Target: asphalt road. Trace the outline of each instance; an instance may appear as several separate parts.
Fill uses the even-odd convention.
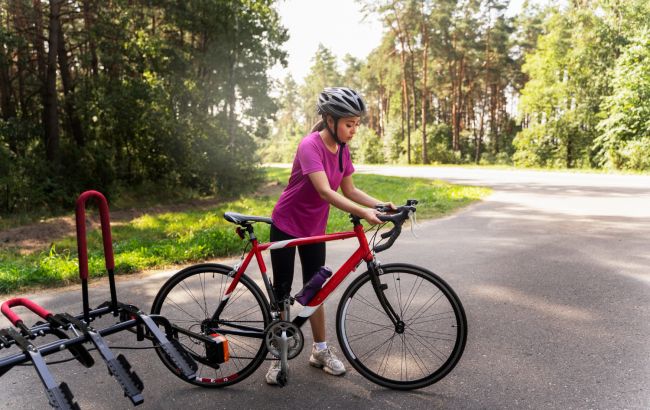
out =
[[[454,371],[435,385],[415,392],[397,392],[374,385],[350,368],[345,376],[337,379],[307,365],[307,349],[291,362],[291,379],[287,388],[268,387],[264,381],[265,365],[245,381],[222,390],[203,389],[186,384],[169,373],[151,350],[123,351],[145,383],[143,409],[216,408],[319,408],[600,409],[650,409],[650,246],[650,177],[423,167],[358,167],[358,171],[440,178],[456,183],[492,186],[495,193],[486,200],[443,219],[421,222],[414,238],[406,229],[393,248],[379,256],[383,263],[405,261],[425,266],[442,276],[458,292],[468,316],[469,337],[464,356]],[[87,369],[75,363],[51,366],[56,378],[69,384],[83,409],[119,409],[132,407],[102,364]],[[49,406],[33,368],[19,367],[0,377],[0,408],[44,409]],[[158,288],[173,271],[141,275],[135,279],[119,278],[118,298],[148,309]],[[65,310],[75,313],[82,309],[78,287],[26,295],[54,311]],[[335,267],[345,259],[353,243],[342,241],[328,245],[328,264]],[[105,280],[91,285],[91,304],[96,305],[109,296]],[[327,301],[330,341],[337,346],[332,320],[340,290]],[[108,338],[113,346],[136,346],[133,335],[125,333]],[[304,330],[308,344],[312,341],[307,324]],[[25,313],[28,324],[34,320]]]

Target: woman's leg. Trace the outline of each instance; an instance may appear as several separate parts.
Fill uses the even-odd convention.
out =
[[[295,251],[295,247],[283,248],[270,250],[273,274],[273,287],[276,300],[279,303],[290,295],[294,273]],[[272,224],[270,232],[270,241],[275,242],[285,240],[293,239],[295,238],[285,233]]]
[[[301,260],[303,275],[303,286],[312,278],[315,273],[319,271],[320,267],[324,266],[326,257],[326,248],[325,243],[317,243],[315,244],[300,246],[298,251]],[[326,342],[325,310],[322,304],[310,317],[310,321],[314,343]]]
[[[313,336],[314,344],[309,361],[310,365],[321,368],[327,373],[338,376],[343,375],[346,371],[344,364],[337,358],[332,349],[325,344],[326,339],[325,314],[323,305],[322,305],[311,315],[310,320]],[[325,243],[316,244],[299,247],[299,252],[303,269],[303,283],[305,283],[325,264]]]

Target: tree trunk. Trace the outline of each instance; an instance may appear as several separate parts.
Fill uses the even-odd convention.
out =
[[[407,46],[409,51],[410,72],[411,92],[411,98],[413,113],[412,112],[413,124],[413,129],[416,130],[417,128],[417,113],[416,100],[415,89],[416,91],[415,82],[415,72],[414,61],[415,57],[412,48],[410,38],[408,35],[406,38],[407,42]]]
[[[4,52],[6,45],[0,43],[0,114],[3,119],[7,120],[16,116],[16,112],[14,102],[12,98],[11,75],[11,67],[10,58]]]
[[[90,66],[90,70],[93,76],[97,78],[99,71],[99,65],[95,41],[94,34],[92,27],[94,26],[95,8],[94,0],[83,0],[83,15],[85,32],[88,36],[88,45],[91,57]]]
[[[50,0],[49,32],[48,41],[48,47],[45,88],[43,105],[44,111],[44,124],[46,151],[46,157],[49,162],[57,164],[59,157],[59,142],[60,144],[58,113],[58,103],[56,85],[56,74],[57,52],[58,48],[60,8],[64,0]]]
[[[85,144],[85,140],[81,123],[74,106],[74,84],[70,72],[67,54],[65,47],[65,41],[62,23],[59,18],[58,39],[58,60],[64,92],[64,100],[65,108],[72,135],[78,147],[83,147]]]
[[[494,147],[494,154],[499,154],[499,133],[500,131],[498,126],[500,121],[497,114],[499,106],[499,100],[500,90],[497,84],[493,82],[491,85],[490,106],[490,137],[494,139],[493,145]]]
[[[405,38],[406,34],[403,29],[398,13],[394,5],[393,8],[397,25],[397,30],[396,34],[400,42],[401,48],[400,58],[401,66],[401,77],[402,99],[402,107],[401,111],[402,125],[402,142],[405,135],[404,130],[404,119],[406,119],[406,129],[407,151],[407,163],[411,164],[411,147],[410,122],[411,124],[410,115],[410,105],[407,82],[406,51]]]
[[[42,9],[40,0],[33,0],[34,22],[33,42],[36,50],[38,71],[41,82],[41,95],[43,107],[42,114],[43,137],[46,150],[46,159],[52,163],[56,162],[58,154],[59,139],[58,124],[58,109],[56,89],[56,66],[58,34],[58,20],[62,0],[50,0],[50,8],[48,38],[48,51],[46,56],[44,43],[42,37],[44,31]]]
[[[423,27],[423,37],[424,41],[423,48],[423,80],[421,102],[421,113],[422,135],[422,164],[428,164],[427,141],[426,130],[427,120],[426,116],[428,92],[427,86],[428,54],[428,38]]]

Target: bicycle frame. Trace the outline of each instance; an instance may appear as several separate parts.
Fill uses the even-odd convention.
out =
[[[235,289],[241,277],[247,269],[254,256],[259,267],[266,289],[272,307],[277,306],[271,284],[267,274],[266,265],[262,256],[262,251],[347,239],[355,237],[359,240],[359,246],[347,260],[332,276],[327,282],[314,296],[311,300],[291,322],[300,328],[307,320],[324,302],[327,298],[351,272],[355,270],[362,261],[370,263],[375,259],[371,251],[362,224],[357,220],[353,220],[354,226],[353,231],[335,233],[260,244],[254,234],[252,226],[248,225],[247,229],[252,247],[243,261],[236,269],[233,280],[226,292],[220,304],[211,319],[217,323],[219,316],[227,304],[230,296]],[[265,333],[261,330],[238,325],[239,331],[220,328],[220,333],[263,338]]]

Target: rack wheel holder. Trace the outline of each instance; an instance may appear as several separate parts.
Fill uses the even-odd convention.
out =
[[[117,299],[114,275],[114,261],[107,199],[98,191],[86,191],[77,199],[76,208],[77,241],[82,295],[83,312],[75,316],[65,312],[54,314],[31,300],[24,298],[15,298],[2,303],[0,310],[12,324],[13,328],[0,329],[0,350],[7,349],[17,346],[23,352],[0,358],[0,378],[15,365],[31,362],[44,386],[49,403],[55,409],[74,410],[79,408],[69,387],[65,382],[57,384],[43,357],[66,349],[85,367],[93,366],[95,361],[83,344],[88,342],[92,343],[107,366],[110,375],[114,377],[121,387],[126,397],[136,406],[144,401],[142,394],[144,385],[123,354],[115,355],[103,337],[127,330],[137,333],[137,341],[150,340],[161,350],[170,363],[174,363],[178,374],[189,380],[195,379],[198,366],[194,359],[173,337],[177,327],[160,315],[149,315],[132,305],[123,303]],[[96,200],[99,207],[105,262],[110,288],[110,299],[91,311],[88,293],[88,259],[86,229],[86,202],[91,198]],[[29,328],[12,309],[16,307],[27,308],[44,320]],[[97,330],[90,323],[108,313],[119,318],[118,322],[106,328]],[[53,335],[59,339],[37,347],[32,340],[47,335]],[[203,335],[195,335],[201,339],[208,339]]]

